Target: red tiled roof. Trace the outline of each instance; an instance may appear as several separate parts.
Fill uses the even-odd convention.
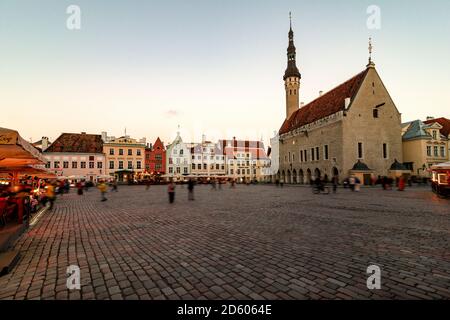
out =
[[[306,105],[302,107],[293,113],[290,118],[285,120],[278,133],[283,134],[307,124],[311,123],[333,114],[339,111],[344,110],[345,106],[345,99],[349,98],[353,99],[358,91],[369,69],[367,69],[350,79]]]
[[[424,123],[429,124],[430,124],[437,122],[444,128],[440,129],[440,133],[444,135],[446,137],[448,137],[450,133],[450,120],[443,117],[435,119],[424,121]]]
[[[63,152],[86,153],[103,153],[103,143],[101,135],[89,134],[81,133],[83,134],[66,133],[62,133],[44,152]]]

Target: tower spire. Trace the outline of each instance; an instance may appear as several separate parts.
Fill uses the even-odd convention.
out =
[[[289,44],[287,50],[287,67],[284,74],[283,79],[285,83],[286,99],[286,118],[289,118],[299,107],[299,95],[300,83],[301,75],[296,65],[296,48],[294,44],[294,33],[292,29],[292,14],[293,13],[289,12],[289,18],[290,28],[288,34]]]
[[[288,65],[286,71],[285,70],[284,80],[289,77],[297,77],[301,78],[300,72],[299,71],[296,65],[296,48],[294,44],[294,33],[292,29],[292,15],[290,11],[289,13],[290,27],[288,34],[289,44],[287,50]]]

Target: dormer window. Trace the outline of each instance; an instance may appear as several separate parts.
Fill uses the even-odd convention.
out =
[[[434,140],[437,140],[437,131],[435,130],[433,130],[432,135]]]

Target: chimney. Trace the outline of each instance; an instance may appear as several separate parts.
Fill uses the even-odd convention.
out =
[[[101,131],[101,134],[103,142],[107,142],[107,132],[103,131],[102,133]]]
[[[303,102],[300,103],[300,108],[304,106],[306,104]]]
[[[205,143],[206,139],[206,135],[204,133],[202,136],[202,143]]]
[[[86,132],[81,132],[82,135],[86,135]]]
[[[323,91],[319,91],[319,96],[320,98],[323,94]]]
[[[349,106],[351,102],[351,98],[350,97],[346,97],[348,98],[345,98],[345,108],[347,109]]]
[[[428,120],[432,120],[435,118],[432,116],[427,116],[426,118],[427,122]]]
[[[42,137],[42,141],[41,145],[42,151],[44,151],[48,148],[49,144],[49,140],[48,137]]]

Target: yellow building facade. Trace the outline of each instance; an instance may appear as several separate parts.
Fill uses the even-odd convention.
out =
[[[420,120],[417,120],[402,124],[402,144],[404,164],[412,171],[413,176],[429,178],[431,174],[429,170],[432,166],[449,160],[449,156],[448,152],[449,148],[449,139],[441,133],[442,126],[437,122],[433,122],[425,123]]]
[[[124,136],[103,143],[103,151],[105,155],[106,173],[108,175],[113,176],[120,182],[129,182],[138,178],[145,170],[145,143],[142,143],[128,136]]]

